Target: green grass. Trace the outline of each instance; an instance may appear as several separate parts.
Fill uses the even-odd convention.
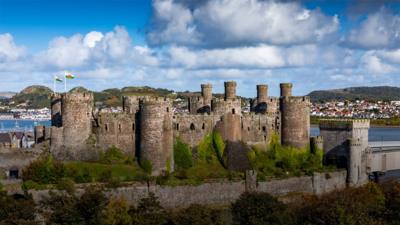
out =
[[[117,178],[121,181],[140,181],[144,180],[147,176],[145,172],[137,165],[119,164],[106,164],[91,162],[86,162],[70,161],[68,162],[64,162],[65,167],[66,165],[67,170],[76,172],[77,174],[82,173],[86,170],[89,171],[90,176],[95,180],[98,180],[102,174],[106,171],[111,170],[112,174],[112,177]]]

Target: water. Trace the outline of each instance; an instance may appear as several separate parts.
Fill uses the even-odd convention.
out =
[[[373,127],[369,129],[369,141],[400,141],[400,127]],[[319,135],[319,128],[317,127],[311,127],[310,132],[311,136],[315,136]]]
[[[34,127],[38,125],[41,125],[50,126],[51,122],[49,121],[44,121],[24,120],[0,120],[0,132],[20,131],[33,131]]]

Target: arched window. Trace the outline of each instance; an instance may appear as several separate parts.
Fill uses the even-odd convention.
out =
[[[263,126],[262,129],[265,133],[266,130],[266,126]]]
[[[120,132],[122,131],[121,126],[121,124],[118,124],[119,133]]]
[[[248,127],[248,131],[250,131],[250,127]]]
[[[191,122],[190,129],[191,130],[195,130],[195,125],[192,123]]]
[[[203,131],[205,128],[205,124],[203,122],[202,127]]]
[[[179,123],[177,123],[176,126],[176,130],[179,130]]]
[[[108,126],[109,125],[105,124],[105,131],[108,131]]]
[[[166,112],[169,112],[169,107],[167,107],[166,110]]]
[[[233,107],[232,112],[232,114],[235,114],[235,109]]]
[[[132,126],[132,130],[135,130],[135,124],[133,122]]]

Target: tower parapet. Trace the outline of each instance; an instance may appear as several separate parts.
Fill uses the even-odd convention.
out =
[[[281,141],[283,145],[288,145],[293,146],[298,148],[302,148],[306,146],[309,142],[310,118],[310,98],[306,96],[301,97],[289,96],[285,96],[280,98],[281,120]]]
[[[61,127],[62,125],[62,114],[61,110],[62,106],[62,95],[58,93],[53,93],[51,96],[51,125],[57,127]]]
[[[259,104],[265,102],[269,101],[268,100],[268,85],[263,84],[259,84],[258,86],[257,84],[257,103]]]
[[[292,96],[292,87],[293,87],[292,83],[281,83],[280,86],[280,95],[281,97]]]
[[[204,102],[203,103],[205,107],[207,105],[211,107],[212,95],[212,84],[201,84],[201,92],[203,99]]]

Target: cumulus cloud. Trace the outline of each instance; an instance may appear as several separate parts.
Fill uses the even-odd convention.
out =
[[[362,22],[360,26],[350,31],[346,39],[345,44],[349,46],[354,48],[369,49],[385,49],[396,48],[400,47],[400,16],[394,14],[390,12],[384,8],[381,8],[378,12],[371,14]]]
[[[0,34],[0,63],[3,62],[8,61],[12,61],[16,60],[21,57],[24,56],[25,52],[25,48],[23,47],[17,46],[14,42],[13,37],[10,33],[6,33],[4,34]]]
[[[375,51],[368,51],[362,56],[361,61],[361,65],[365,67],[367,71],[373,74],[384,74],[391,73],[396,71],[395,67],[389,64],[384,62],[377,54]]]
[[[197,8],[191,9],[190,4],[183,4],[179,2],[171,0],[155,0],[153,4],[154,12],[152,20],[152,25],[148,33],[147,38],[150,44],[157,45],[171,44],[197,46],[219,47],[224,46],[256,45],[262,43],[276,45],[286,45],[312,43],[321,41],[335,33],[339,25],[339,21],[337,16],[330,17],[325,15],[319,10],[309,10],[300,5],[298,2],[283,2],[252,0],[220,0],[208,1],[204,4],[200,4]]]

